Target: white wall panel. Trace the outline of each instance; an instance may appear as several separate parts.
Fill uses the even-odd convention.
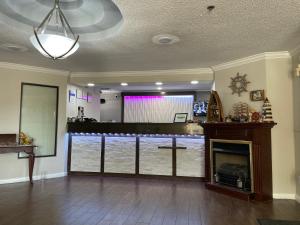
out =
[[[194,97],[192,95],[186,96],[124,96],[124,122],[144,122],[167,123],[172,123],[174,119],[175,113],[188,113],[188,120],[192,118],[192,113]]]

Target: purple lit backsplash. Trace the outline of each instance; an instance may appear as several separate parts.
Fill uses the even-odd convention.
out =
[[[160,99],[164,98],[166,96],[124,96],[124,100],[127,101],[134,101],[145,100]]]
[[[127,101],[136,101],[151,100],[158,99],[169,98],[173,97],[172,98],[176,97],[174,98],[193,98],[193,96],[189,95],[179,95],[177,96],[124,96],[124,100]]]

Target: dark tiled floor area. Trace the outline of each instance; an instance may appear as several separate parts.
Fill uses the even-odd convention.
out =
[[[258,203],[239,200],[206,190],[203,184],[198,182],[125,178],[93,177],[86,177],[75,176],[64,178],[36,181],[33,187],[26,183],[22,183],[6,185],[0,185],[0,225],[7,225],[172,225],[256,225],[256,218],[266,218],[300,220],[300,204],[290,200],[275,200],[271,202]]]

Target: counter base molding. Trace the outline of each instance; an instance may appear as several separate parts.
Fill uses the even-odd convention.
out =
[[[277,124],[273,123],[204,123],[200,125],[204,128],[205,142],[205,176],[207,180],[206,186],[208,189],[242,199],[247,200],[253,199],[258,201],[271,200],[273,196],[272,185],[272,168],[271,145],[271,129]]]
[[[68,174],[83,174],[109,176],[145,177],[146,178],[152,177],[194,179],[201,180],[205,174],[205,169],[204,138],[199,135],[164,135],[160,134],[146,135],[129,134],[77,133],[69,133],[69,149]]]

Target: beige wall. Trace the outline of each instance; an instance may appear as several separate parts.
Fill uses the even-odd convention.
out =
[[[80,87],[73,85],[67,85],[67,113],[67,117],[76,117],[78,113],[78,106],[80,106],[84,107],[85,116],[89,118],[93,118],[97,120],[98,121],[100,121],[100,94],[96,92],[94,88],[93,87],[87,88]],[[76,96],[71,98],[70,102],[69,100],[69,90],[72,90],[72,92],[76,93],[76,90],[80,90],[84,92],[85,93],[89,92],[92,96],[91,102],[87,102],[86,100],[81,99],[77,99]]]
[[[19,133],[19,127],[20,100],[21,94],[21,82],[34,83],[59,86],[59,107],[58,122],[57,145],[57,157],[37,158],[34,170],[34,174],[35,176],[43,174],[49,176],[59,176],[64,174],[66,165],[65,158],[64,143],[66,123],[66,97],[67,77],[62,75],[54,74],[50,72],[38,72],[23,70],[0,68],[0,133]],[[24,178],[28,176],[28,161],[24,159],[17,159],[17,154],[13,153],[14,154],[0,154],[0,163],[1,167],[0,174],[0,183],[11,182],[19,180],[20,181],[24,180]]]
[[[265,89],[266,85],[266,72],[265,63],[262,59],[261,61],[254,62],[225,69],[221,70],[215,71],[215,88],[220,96],[223,106],[225,114],[229,114],[232,109],[233,104],[240,102],[245,102],[249,104],[252,108],[256,110],[260,110],[263,102],[251,102],[250,100],[249,93],[242,93],[240,97],[236,94],[232,95],[232,90],[228,87],[231,81],[231,77],[235,77],[238,72],[242,75],[247,74],[247,80],[251,82],[248,86],[248,90],[256,90]]]
[[[273,118],[279,124],[272,129],[272,149],[273,171],[273,192],[275,197],[280,198],[295,198],[295,157],[293,115],[293,103],[292,80],[290,72],[291,67],[290,60],[291,59],[284,58],[280,59],[262,59],[257,61],[245,63],[221,70],[215,71],[215,85],[223,104],[225,114],[228,114],[232,108],[232,105],[237,102],[246,102],[254,109],[261,111],[262,102],[251,102],[250,100],[249,93],[243,93],[241,97],[231,94],[231,90],[228,86],[230,85],[230,77],[234,77],[237,72],[248,75],[247,78],[250,82],[248,90],[264,89],[268,98],[269,98],[273,107]]]
[[[273,115],[274,119],[277,124],[272,131],[272,143],[273,175],[274,193],[295,194],[295,139],[294,135],[293,96],[293,81],[291,73],[291,59],[268,59],[266,62],[266,70],[267,84],[266,88],[267,94],[272,105]]]
[[[296,177],[297,179],[296,184],[296,188],[297,198],[300,203],[300,77],[297,77],[293,76],[293,85],[294,105],[294,119],[295,139],[295,153],[296,173]],[[295,68],[300,64],[300,53],[296,53],[298,54],[293,55],[293,64],[292,69],[293,67],[293,73],[295,72]]]

